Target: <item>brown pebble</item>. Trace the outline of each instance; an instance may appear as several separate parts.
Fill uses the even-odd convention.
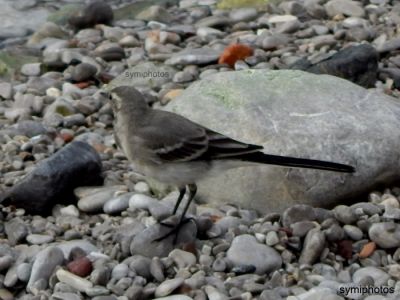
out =
[[[348,259],[352,258],[353,247],[352,246],[352,241],[350,240],[342,240],[337,243],[338,249],[338,254],[342,256],[344,258]]]
[[[85,256],[86,257],[81,257],[67,264],[67,269],[72,273],[81,277],[85,277],[89,275],[92,271],[93,267],[91,261]]]
[[[189,243],[185,243],[182,248],[182,250],[183,250],[187,252],[189,252],[195,255],[197,254],[196,247],[195,243],[193,242]]]
[[[85,81],[83,82],[75,83],[75,87],[76,86],[81,89],[84,89],[88,87],[93,83],[89,81]]]

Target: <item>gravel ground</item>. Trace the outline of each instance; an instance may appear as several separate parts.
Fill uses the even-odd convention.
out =
[[[280,214],[261,215],[253,211],[226,205],[214,208],[203,205],[191,205],[190,214],[194,219],[184,226],[178,236],[179,247],[175,248],[171,237],[159,242],[153,240],[168,228],[158,222],[170,215],[177,191],[155,195],[142,176],[134,172],[121,152],[116,148],[112,128],[113,115],[109,104],[99,93],[101,86],[131,67],[127,79],[138,87],[151,105],[158,107],[166,104],[193,82],[216,72],[249,69],[284,69],[304,56],[315,63],[348,46],[366,43],[374,46],[380,55],[375,88],[398,98],[400,82],[400,39],[398,35],[400,3],[386,0],[352,1],[339,0],[319,1],[284,1],[259,8],[219,9],[213,0],[182,0],[176,5],[151,7],[134,19],[118,19],[112,26],[102,25],[74,32],[68,26],[46,23],[28,38],[29,49],[24,43],[26,32],[16,37],[16,32],[2,41],[3,49],[0,54],[0,73],[4,68],[3,53],[27,56],[33,59],[0,81],[0,189],[7,190],[44,160],[72,141],[86,141],[95,149],[103,166],[104,185],[100,187],[79,187],[74,192],[79,201],[72,204],[56,204],[48,215],[29,214],[29,207],[2,206],[0,214],[0,299],[167,299],[171,300],[278,299],[301,300],[324,299],[400,299],[400,189],[395,187],[370,194],[364,201],[349,206],[340,205],[330,210],[300,205],[293,206]],[[229,64],[217,64],[218,59],[225,47],[234,42],[244,43],[253,49],[252,55]],[[39,1],[33,1],[32,7],[46,5]],[[114,0],[113,7],[121,7],[125,4]],[[143,75],[145,71],[157,72],[150,77]],[[374,288],[371,295],[361,289]],[[176,222],[172,216],[163,222]]]

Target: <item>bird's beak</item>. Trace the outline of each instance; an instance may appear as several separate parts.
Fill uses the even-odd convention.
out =
[[[109,99],[111,99],[111,93],[106,91],[100,91],[100,93],[99,94],[103,97]]]

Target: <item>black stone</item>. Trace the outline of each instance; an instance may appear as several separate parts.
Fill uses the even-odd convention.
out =
[[[97,24],[101,24],[110,25],[114,19],[113,11],[110,5],[102,1],[95,1],[86,6],[83,11],[82,15],[78,16],[73,16],[69,18],[68,22],[71,26],[77,30],[87,28],[93,27]]]
[[[73,191],[76,187],[100,185],[103,183],[101,159],[95,149],[85,142],[75,141],[66,146],[50,157],[39,163],[37,167],[14,186],[4,193],[0,198],[3,205],[12,205],[19,208],[24,208],[28,213],[35,214],[48,214],[54,205],[60,203],[71,203],[76,200]]]
[[[256,271],[256,267],[253,265],[242,265],[234,267],[233,267],[231,271],[237,275],[241,275],[250,273],[254,273]]]
[[[292,69],[301,70],[316,74],[328,74],[346,79],[364,87],[373,87],[377,79],[378,61],[378,53],[373,46],[366,44],[356,46],[352,46],[345,49],[341,50],[332,56],[315,64],[311,63],[307,58],[300,59],[288,68]]]
[[[125,53],[123,48],[119,47],[115,46],[117,47],[113,47],[97,52],[96,55],[106,61],[119,61],[124,58],[126,57]]]
[[[77,65],[76,65],[73,70],[71,74],[71,81],[74,82],[80,82],[89,80],[93,79],[97,72],[97,67],[91,64],[87,63],[81,63]]]

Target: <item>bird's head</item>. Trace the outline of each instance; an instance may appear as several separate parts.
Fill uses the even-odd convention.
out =
[[[112,108],[115,113],[122,113],[124,112],[129,113],[142,112],[148,109],[149,107],[146,102],[144,97],[138,90],[133,87],[129,86],[121,86],[114,88],[108,92],[102,92],[101,94],[109,99]]]

